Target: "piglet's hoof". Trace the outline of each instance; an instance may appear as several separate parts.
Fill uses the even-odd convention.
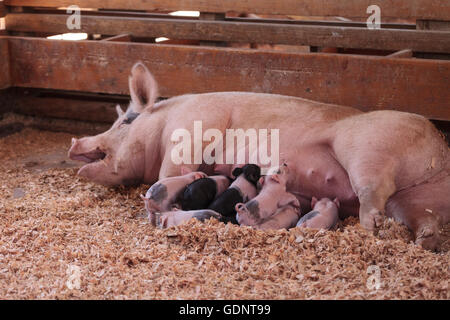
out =
[[[416,245],[420,245],[423,248],[427,250],[434,251],[438,251],[440,246],[440,241],[439,232],[436,226],[434,229],[432,226],[424,226],[420,231],[416,233],[416,239],[415,241]]]
[[[364,213],[360,211],[360,224],[366,229],[371,231],[375,231],[376,228],[381,226],[383,222],[383,216],[381,212],[379,210],[375,209],[371,209],[370,211]]]

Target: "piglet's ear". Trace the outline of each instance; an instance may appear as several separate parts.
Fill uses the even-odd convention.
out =
[[[190,173],[194,171],[188,167],[184,166],[182,166],[181,169],[181,174],[182,176]]]
[[[278,174],[274,174],[270,176],[272,180],[278,183],[280,183],[280,176]]]
[[[261,177],[258,182],[259,182],[260,185],[263,186],[265,181],[265,178],[263,177]]]
[[[337,208],[340,208],[340,203],[338,199],[339,198],[336,198],[332,201],[336,204]]]
[[[316,204],[318,201],[319,200],[315,197],[312,197],[311,204],[311,208],[313,209]]]

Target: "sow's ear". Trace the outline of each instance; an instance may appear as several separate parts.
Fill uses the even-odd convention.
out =
[[[151,112],[156,99],[158,98],[158,87],[156,82],[154,78],[147,68],[140,62],[137,62],[133,67],[131,71],[131,75],[129,78],[129,88],[132,102],[134,106],[134,111],[140,113],[144,111],[148,111]]]
[[[118,117],[121,117],[124,113],[125,112],[121,109],[120,105],[116,105],[116,111],[118,115]]]

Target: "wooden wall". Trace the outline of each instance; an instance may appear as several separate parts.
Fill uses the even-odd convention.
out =
[[[436,0],[353,0],[246,0],[157,0],[153,1],[91,0],[79,0],[74,2],[83,9],[81,29],[76,31],[89,33],[88,41],[61,41],[44,39],[47,35],[67,32],[65,7],[74,4],[72,0],[6,0],[6,27],[8,35],[0,39],[0,89],[10,86],[32,89],[33,94],[16,93],[16,109],[23,113],[97,121],[97,117],[89,115],[88,110],[111,111],[116,101],[126,102],[129,72],[134,62],[143,61],[155,75],[164,98],[180,94],[222,91],[246,91],[284,94],[325,102],[355,107],[365,111],[391,109],[418,113],[433,119],[450,120],[450,60],[450,34],[447,26],[450,20],[450,1]],[[366,9],[371,4],[380,5],[383,23],[380,30],[369,30],[364,22],[368,16]],[[230,11],[267,15],[287,15],[287,17],[253,19],[225,16]],[[166,14],[176,10],[199,10],[200,18],[174,17]],[[310,48],[312,52],[287,52],[280,49],[285,45]],[[154,43],[154,38],[165,36],[178,45]],[[288,17],[295,16],[322,16],[318,19],[293,20]],[[42,95],[38,90],[60,92],[59,97]],[[349,18],[355,21],[342,21],[330,18],[336,16]],[[100,35],[100,40],[93,40],[94,33]],[[260,44],[276,45],[271,47],[257,46]],[[404,22],[389,22],[395,18]],[[108,99],[114,94],[118,99]],[[432,59],[417,59],[418,56]]]

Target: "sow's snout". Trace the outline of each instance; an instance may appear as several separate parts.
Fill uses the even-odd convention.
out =
[[[82,161],[88,163],[95,162],[95,161],[104,159],[106,155],[98,146],[98,145],[87,139],[91,138],[86,138],[80,139],[72,138],[72,145],[68,153],[69,158],[73,160]]]

